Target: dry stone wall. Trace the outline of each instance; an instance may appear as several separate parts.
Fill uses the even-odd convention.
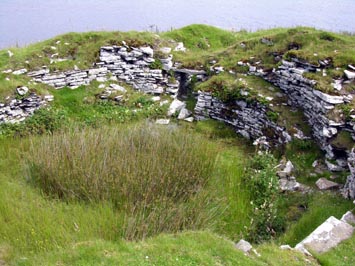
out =
[[[177,93],[176,84],[169,84],[168,79],[168,75],[161,69],[152,69],[151,67],[154,62],[160,59],[155,59],[153,49],[149,47],[142,47],[138,48],[125,46],[106,46],[100,48],[100,62],[95,63],[95,67],[87,70],[76,70],[57,73],[51,73],[46,69],[41,70],[28,73],[28,76],[32,77],[37,82],[41,82],[57,88],[61,88],[67,86],[71,88],[76,88],[82,85],[88,85],[92,80],[106,81],[109,74],[130,85],[135,89],[139,90],[146,93],[159,94],[166,92]],[[161,63],[163,68],[172,65],[172,56],[167,59],[162,59]]]
[[[35,111],[44,106],[54,98],[49,95],[42,97],[34,93],[30,93],[30,94],[22,99],[11,99],[6,103],[0,103],[0,123],[17,123],[23,121],[28,117],[32,115]]]
[[[291,139],[291,138],[284,128],[279,126],[267,117],[267,107],[264,105],[257,102],[251,103],[241,100],[228,104],[224,103],[217,98],[212,96],[211,92],[206,92],[198,91],[197,102],[194,110],[195,112],[195,118],[198,120],[203,120],[207,118],[210,118],[221,121],[233,126],[238,133],[249,139],[257,139],[266,135],[268,141],[275,145],[285,143]]]
[[[264,76],[264,78],[280,88],[281,88],[288,97],[290,105],[298,107],[302,109],[312,129],[314,137],[321,147],[326,153],[327,159],[335,159],[341,157],[339,163],[342,166],[346,165],[346,151],[339,151],[337,147],[332,146],[331,142],[337,135],[340,131],[344,130],[353,133],[354,124],[351,122],[346,122],[344,118],[340,117],[335,117],[334,120],[329,118],[329,113],[335,110],[339,104],[347,103],[352,100],[352,95],[335,96],[324,93],[314,88],[316,83],[315,81],[304,78],[302,74],[308,70],[294,62],[283,61],[283,63],[277,70],[270,74]]]

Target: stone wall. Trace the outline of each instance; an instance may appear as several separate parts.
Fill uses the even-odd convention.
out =
[[[171,93],[177,93],[176,84],[169,84],[168,79],[168,75],[161,69],[152,69],[151,64],[155,62],[154,54],[153,48],[147,47],[141,47],[139,48],[131,47],[125,46],[109,46],[101,47],[100,52],[100,62],[95,63],[95,67],[87,70],[76,70],[63,72],[51,73],[46,69],[41,70],[28,73],[28,76],[32,77],[35,81],[44,83],[57,88],[61,88],[65,86],[72,88],[76,88],[82,85],[88,85],[92,80],[106,81],[109,74],[130,85],[135,89],[139,90],[146,93],[159,94],[166,92]],[[165,69],[172,64],[172,56],[167,59],[161,59],[163,68]]]
[[[267,107],[264,105],[257,102],[252,103],[248,103],[245,101],[240,100],[229,104],[224,103],[215,97],[214,97],[208,92],[204,92],[198,91],[197,102],[195,109],[195,118],[198,120],[203,120],[207,118],[211,118],[220,121],[222,121],[234,127],[236,132],[249,139],[257,139],[266,135],[268,141],[275,145],[284,143],[290,140],[291,138],[288,134],[285,129],[279,126],[267,117]]]
[[[329,159],[339,159],[339,164],[344,167],[344,159],[346,159],[346,151],[340,151],[331,144],[331,142],[337,135],[340,131],[345,130],[353,133],[353,124],[350,122],[346,122],[345,119],[340,116],[331,119],[329,114],[335,110],[337,105],[349,102],[353,99],[351,95],[335,96],[327,94],[315,89],[315,81],[306,79],[302,75],[307,69],[295,62],[291,62],[283,61],[282,65],[275,72],[262,76],[267,80],[282,89],[288,97],[290,105],[301,108],[303,110],[308,122],[312,129],[313,136],[320,146],[326,153],[326,157]]]
[[[32,115],[35,111],[44,106],[53,99],[51,95],[44,96],[43,98],[34,93],[30,93],[30,94],[22,99],[11,99],[6,103],[0,103],[0,123],[17,123],[23,121],[28,117]]]

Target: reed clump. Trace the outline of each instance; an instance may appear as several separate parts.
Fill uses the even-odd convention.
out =
[[[211,204],[211,197],[205,193],[205,189],[211,177],[216,157],[216,147],[206,141],[200,136],[186,132],[176,128],[163,128],[148,124],[144,124],[127,128],[104,127],[99,129],[74,129],[38,139],[32,141],[27,157],[27,173],[30,182],[37,186],[49,196],[67,201],[94,202],[111,202],[119,214],[124,214],[124,219],[122,231],[123,237],[130,239],[135,239],[165,231],[177,231],[183,229],[198,228],[213,218],[215,208],[211,207],[210,211],[206,211],[206,205]]]

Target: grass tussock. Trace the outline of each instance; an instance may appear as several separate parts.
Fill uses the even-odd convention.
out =
[[[185,228],[193,228],[205,222],[206,216],[200,216],[200,211],[208,204],[209,198],[203,191],[211,176],[215,159],[215,152],[213,146],[207,144],[194,134],[181,134],[179,130],[158,128],[147,124],[127,129],[107,128],[95,130],[74,130],[70,132],[65,132],[46,137],[32,143],[28,155],[28,169],[29,179],[47,194],[68,201],[98,202],[102,201],[111,202],[116,209],[125,213],[125,223],[124,238],[138,238],[164,231],[175,231]]]

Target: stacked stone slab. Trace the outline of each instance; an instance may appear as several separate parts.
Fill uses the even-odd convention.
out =
[[[47,98],[43,98],[34,93],[33,93],[28,96],[22,99],[11,99],[8,103],[4,104],[5,103],[0,103],[0,123],[15,123],[20,122],[24,120],[28,117],[32,115],[36,110],[46,105],[47,101],[51,100],[51,97],[47,96]]]
[[[32,77],[35,81],[47,84],[56,88],[61,88],[67,86],[71,88],[76,88],[82,85],[87,85],[94,80],[105,80],[109,73],[136,89],[146,93],[159,94],[170,91],[169,88],[175,88],[176,84],[169,84],[167,74],[161,69],[151,69],[151,64],[155,62],[153,49],[149,47],[142,47],[138,48],[125,46],[105,46],[100,48],[100,62],[95,63],[95,68],[84,70],[75,70],[63,72],[50,73],[45,69],[28,73],[28,76]]]
[[[99,67],[101,68],[97,68],[85,70],[74,70],[63,72],[53,73],[49,73],[49,71],[45,69],[46,70],[41,70],[28,73],[28,76],[32,77],[34,81],[44,83],[59,89],[60,88],[67,86],[71,88],[76,88],[82,85],[88,85],[92,81],[100,77],[104,77],[108,74],[108,70],[104,67]]]
[[[197,103],[194,110],[196,120],[203,120],[207,118],[210,118],[221,121],[233,126],[237,133],[238,133],[249,139],[256,139],[266,135],[268,135],[268,141],[275,145],[284,143],[290,140],[291,137],[288,134],[285,129],[268,119],[267,114],[267,107],[264,105],[257,102],[252,103],[248,103],[245,101],[236,101],[232,104],[227,104],[215,97],[214,98],[210,92],[206,92],[198,91]]]
[[[301,108],[304,112],[310,126],[312,127],[313,135],[320,146],[326,153],[327,158],[331,159],[335,159],[336,157],[334,153],[335,148],[331,144],[331,140],[342,130],[353,131],[353,125],[342,120],[333,121],[326,115],[338,105],[351,101],[352,99],[351,95],[339,96],[335,96],[324,93],[314,88],[316,82],[303,77],[302,74],[310,69],[308,69],[294,62],[283,61],[282,65],[274,72],[263,77],[280,88],[287,94],[291,105]]]
[[[150,65],[155,62],[153,49],[149,47],[143,47],[137,48],[125,46],[106,46],[100,48],[100,63],[96,64],[107,68],[109,72],[116,76],[120,80],[124,81],[135,89],[139,90],[146,93],[159,94],[163,93],[168,83],[167,75],[164,75],[162,69],[151,69]]]

